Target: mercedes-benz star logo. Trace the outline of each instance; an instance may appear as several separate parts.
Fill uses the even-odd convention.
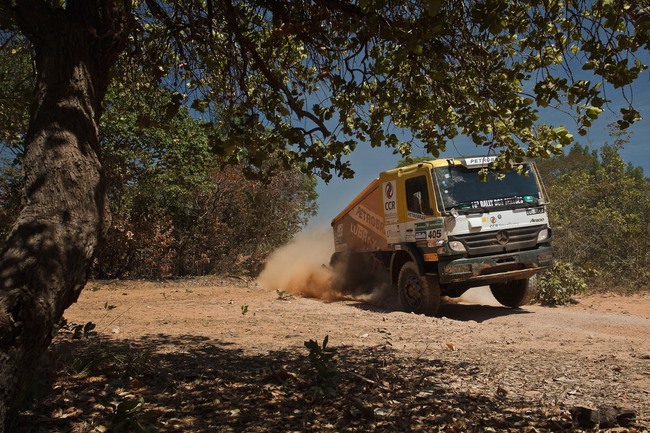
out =
[[[503,230],[501,231],[500,231],[496,234],[496,238],[497,242],[501,245],[506,245],[509,241],[509,236],[507,232],[508,231]]]

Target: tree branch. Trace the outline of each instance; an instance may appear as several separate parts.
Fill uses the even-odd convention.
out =
[[[298,104],[296,99],[292,96],[290,91],[269,69],[267,65],[248,38],[242,34],[238,24],[235,20],[235,11],[231,2],[227,0],[224,3],[226,9],[225,17],[231,30],[234,34],[241,47],[249,53],[258,68],[260,69],[270,85],[284,94],[288,105],[295,112],[299,119],[307,118],[316,124],[325,138],[330,135],[329,129],[325,125],[322,120],[310,112],[303,110]]]
[[[16,23],[21,32],[34,44],[39,44],[46,40],[49,32],[45,31],[50,28],[53,15],[60,10],[54,9],[47,4],[44,0],[3,0],[8,7],[15,12]]]

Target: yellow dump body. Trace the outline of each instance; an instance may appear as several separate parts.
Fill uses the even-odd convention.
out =
[[[370,251],[387,250],[388,246],[384,231],[384,216],[382,206],[381,190],[379,186],[379,180],[375,179],[338,215],[333,219],[332,224],[335,243],[335,251],[340,252],[351,250],[359,252]]]

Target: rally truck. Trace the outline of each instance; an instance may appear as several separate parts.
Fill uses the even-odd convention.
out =
[[[458,297],[471,287],[488,286],[498,302],[507,307],[516,308],[530,301],[535,289],[535,275],[552,265],[554,256],[547,210],[548,198],[533,161],[524,161],[514,170],[506,172],[489,169],[481,177],[479,170],[490,166],[496,157],[480,157],[438,159],[381,172],[332,222],[335,250],[329,265],[343,269],[346,276],[342,284],[360,284],[359,276],[384,275],[388,283],[396,290],[402,310],[434,316],[439,308],[441,296]]]

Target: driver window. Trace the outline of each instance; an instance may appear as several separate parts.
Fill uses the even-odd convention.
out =
[[[406,197],[407,201],[407,208],[409,212],[412,212],[425,215],[432,215],[433,213],[430,204],[427,182],[424,175],[405,180]]]

